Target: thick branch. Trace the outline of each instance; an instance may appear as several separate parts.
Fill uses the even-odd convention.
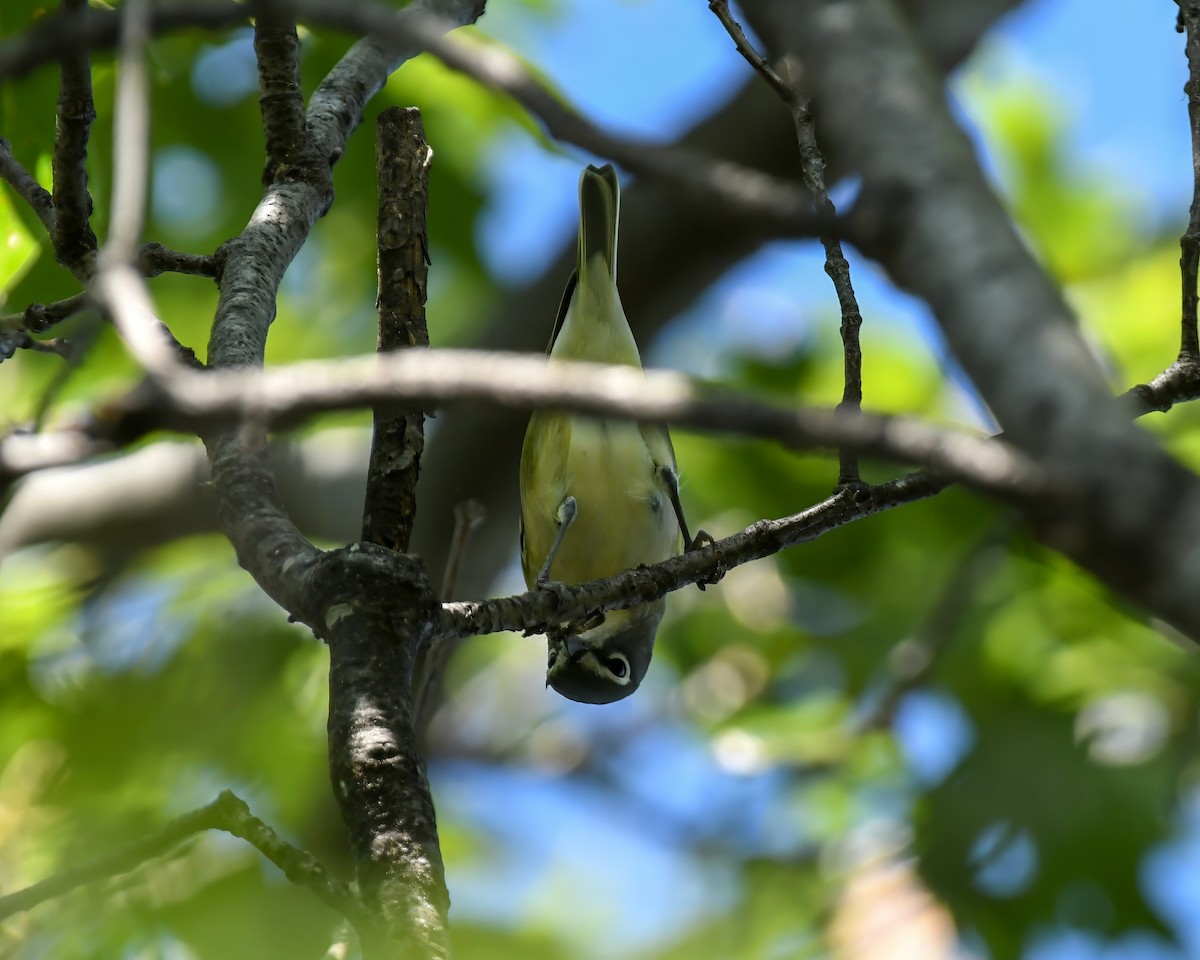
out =
[[[356,859],[360,892],[370,908],[380,912],[389,947],[364,941],[365,955],[444,957],[448,955],[446,917],[449,905],[431,795],[413,724],[410,690],[415,656],[429,644],[438,620],[437,600],[417,559],[369,543],[325,554],[311,581],[315,595],[310,606],[325,609],[317,629],[330,646],[330,702],[328,726],[331,779]]]

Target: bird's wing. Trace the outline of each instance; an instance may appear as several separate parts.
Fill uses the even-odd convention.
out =
[[[676,469],[676,461],[673,447],[667,427],[661,424],[647,423],[641,423],[640,428],[642,436],[656,467],[667,466]]]
[[[527,583],[532,583],[551,546],[556,528],[556,512],[565,494],[567,458],[571,444],[572,422],[570,417],[555,411],[544,410],[533,413],[524,440],[520,466],[521,516],[521,560]],[[536,457],[531,447],[531,439],[538,436],[538,448]]]
[[[572,297],[576,288],[578,275],[576,271],[572,271],[562,296],[549,342],[546,349],[547,356],[551,353],[559,333],[562,328]]]

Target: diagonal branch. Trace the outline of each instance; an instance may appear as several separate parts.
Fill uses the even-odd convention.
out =
[[[682,185],[709,204],[720,204],[730,215],[786,234],[810,234],[819,225],[832,232],[838,227],[814,211],[808,191],[749,167],[698,155],[682,149],[617,136],[603,130],[556,99],[514,55],[498,47],[479,47],[444,38],[448,28],[478,16],[475,0],[415,0],[399,16],[389,7],[370,3],[334,3],[329,0],[274,0],[268,8],[277,14],[289,13],[298,19],[368,36],[356,46],[355,62],[365,66],[372,51],[379,55],[377,67],[387,70],[397,51],[406,58],[426,50],[453,68],[516,100],[545,124],[551,136],[616,161],[635,174],[651,176]],[[47,24],[41,24],[24,39],[0,48],[0,77],[22,72],[40,57],[59,49],[111,43],[113,32],[105,19],[94,11],[83,23],[57,21],[63,35],[46,34]],[[308,109],[308,127],[321,158],[333,158],[362,113],[352,105],[362,98],[363,90],[339,86],[345,78],[334,72],[314,95]],[[244,5],[197,1],[187,6],[156,8],[151,23],[152,31],[191,22],[216,25],[230,22]],[[325,110],[325,98],[330,98],[331,110]]]
[[[11,146],[7,140],[0,138],[0,177],[7,182],[28,205],[38,217],[48,232],[53,236],[55,231],[55,212],[53,199],[50,193],[44,189],[20,162],[13,155]]]
[[[508,630],[539,634],[558,624],[573,621],[593,612],[622,609],[649,602],[687,585],[723,575],[730,569],[805,542],[809,542],[845,524],[936,494],[943,486],[929,477],[916,475],[860,490],[842,489],[807,510],[785,518],[758,521],[738,533],[710,545],[652,565],[578,585],[560,585],[554,590],[536,590],[517,596],[478,601],[444,603],[439,636],[441,643],[450,638]]]
[[[67,870],[22,890],[0,897],[0,921],[52,899],[65,895],[82,886],[128,872],[162,855],[191,836],[209,830],[220,830],[247,841],[283,872],[291,882],[308,888],[324,903],[354,923],[370,926],[371,918],[355,895],[308,853],[287,843],[266,824],[251,813],[245,802],[231,792],[223,791],[215,801],[177,818],[156,834],[134,842],[112,854]]]

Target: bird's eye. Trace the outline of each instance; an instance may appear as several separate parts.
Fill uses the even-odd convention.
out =
[[[617,679],[623,679],[628,675],[629,665],[627,659],[622,655],[616,655],[605,659],[604,664],[605,668]]]

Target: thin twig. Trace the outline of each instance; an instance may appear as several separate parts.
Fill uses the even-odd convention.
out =
[[[90,304],[90,300],[84,291],[71,297],[45,305],[37,303],[30,304],[22,313],[12,314],[0,317],[0,332],[25,331],[32,333],[43,333],[69,317],[87,308]]]
[[[162,855],[187,838],[208,830],[221,830],[247,841],[284,872],[293,883],[307,887],[323,902],[356,924],[370,924],[373,920],[352,892],[308,853],[285,842],[265,823],[251,813],[245,802],[229,791],[223,791],[215,801],[179,817],[154,835],[132,843],[110,855],[64,871],[29,887],[0,898],[0,921],[44,902],[67,894],[81,886],[128,872]]]
[[[467,553],[473,532],[486,518],[486,509],[479,500],[473,498],[456,505],[454,511],[454,528],[442,583],[441,597],[446,600],[451,599],[455,594],[462,564]]]
[[[714,582],[733,568],[817,538],[845,524],[936,494],[945,486],[924,473],[859,490],[840,489],[824,501],[797,514],[775,520],[761,520],[739,532],[710,545],[655,564],[579,585],[570,585],[555,591],[535,590],[518,596],[477,601],[443,603],[441,636],[446,639],[508,630],[541,633],[555,624],[569,621],[590,612],[621,609],[653,601],[672,591],[700,581]]]
[[[441,690],[446,666],[458,644],[458,638],[442,638],[430,644],[421,657],[414,672],[414,715],[416,728],[419,732],[426,730]],[[456,505],[454,511],[454,526],[440,595],[443,601],[452,599],[456,592],[459,573],[475,529],[486,519],[486,510],[481,502],[473,498]]]
[[[91,273],[97,242],[89,222],[92,212],[86,165],[90,128],[96,117],[92,93],[90,62],[87,50],[78,50],[63,55],[60,61],[61,83],[57,107],[57,136],[52,160],[53,178],[53,199],[56,215],[53,233],[54,246],[57,259],[81,280]],[[87,9],[86,0],[63,0],[63,15],[68,18],[82,15]]]
[[[145,218],[149,157],[149,89],[143,54],[148,38],[148,0],[127,0],[121,8],[122,24],[116,97],[114,113],[112,210],[104,257],[109,264],[133,265],[138,255],[138,244]]]
[[[1184,87],[1188,102],[1188,113],[1192,147],[1193,193],[1187,229],[1181,238],[1182,310],[1181,342],[1179,360],[1194,365],[1200,364],[1200,341],[1197,328],[1197,276],[1200,263],[1200,4],[1193,0],[1178,0],[1180,10],[1178,27],[1186,36],[1186,53],[1188,64],[1188,79]]]
[[[728,32],[738,51],[780,97],[791,112],[799,146],[802,180],[811,193],[818,211],[827,222],[836,222],[836,209],[828,195],[824,173],[825,161],[817,143],[813,118],[808,101],[795,86],[773,69],[752,45],[730,11],[727,0],[710,0],[709,6]],[[849,267],[838,236],[823,230],[819,237],[826,254],[825,271],[833,283],[841,315],[840,333],[844,355],[844,388],[839,410],[861,410],[862,392],[862,359],[860,337],[862,317],[852,285]],[[839,487],[861,483],[857,457],[853,451],[844,449],[839,452]]]
[[[53,199],[49,191],[42,187],[23,165],[16,160],[12,152],[11,146],[7,140],[0,138],[0,178],[4,179],[31,208],[51,236],[55,233],[55,212]]]
[[[64,339],[37,340],[24,330],[15,331],[0,331],[0,362],[10,359],[17,350],[28,350],[32,352],[51,353],[67,358],[73,356],[73,347],[72,342]]]
[[[426,211],[431,150],[425,140],[419,109],[392,107],[382,112],[377,121],[376,161],[379,186],[377,225],[378,269],[378,350],[382,353],[430,345],[425,316],[428,263]],[[381,403],[374,405],[374,429],[364,506],[362,539],[401,551],[407,551],[416,513],[416,489],[424,443],[424,413],[419,409]]]
[[[214,279],[219,276],[219,265],[218,258],[214,256],[193,254],[172,250],[157,242],[149,242],[142,245],[139,257],[139,268],[145,277],[154,277],[167,272],[208,277]]]
[[[91,316],[83,323],[80,332],[70,341],[63,341],[67,351],[62,354],[67,362],[58,368],[40,397],[33,414],[33,430],[39,432],[43,429],[52,406],[74,374],[78,371],[96,341],[100,325],[99,317]]]

